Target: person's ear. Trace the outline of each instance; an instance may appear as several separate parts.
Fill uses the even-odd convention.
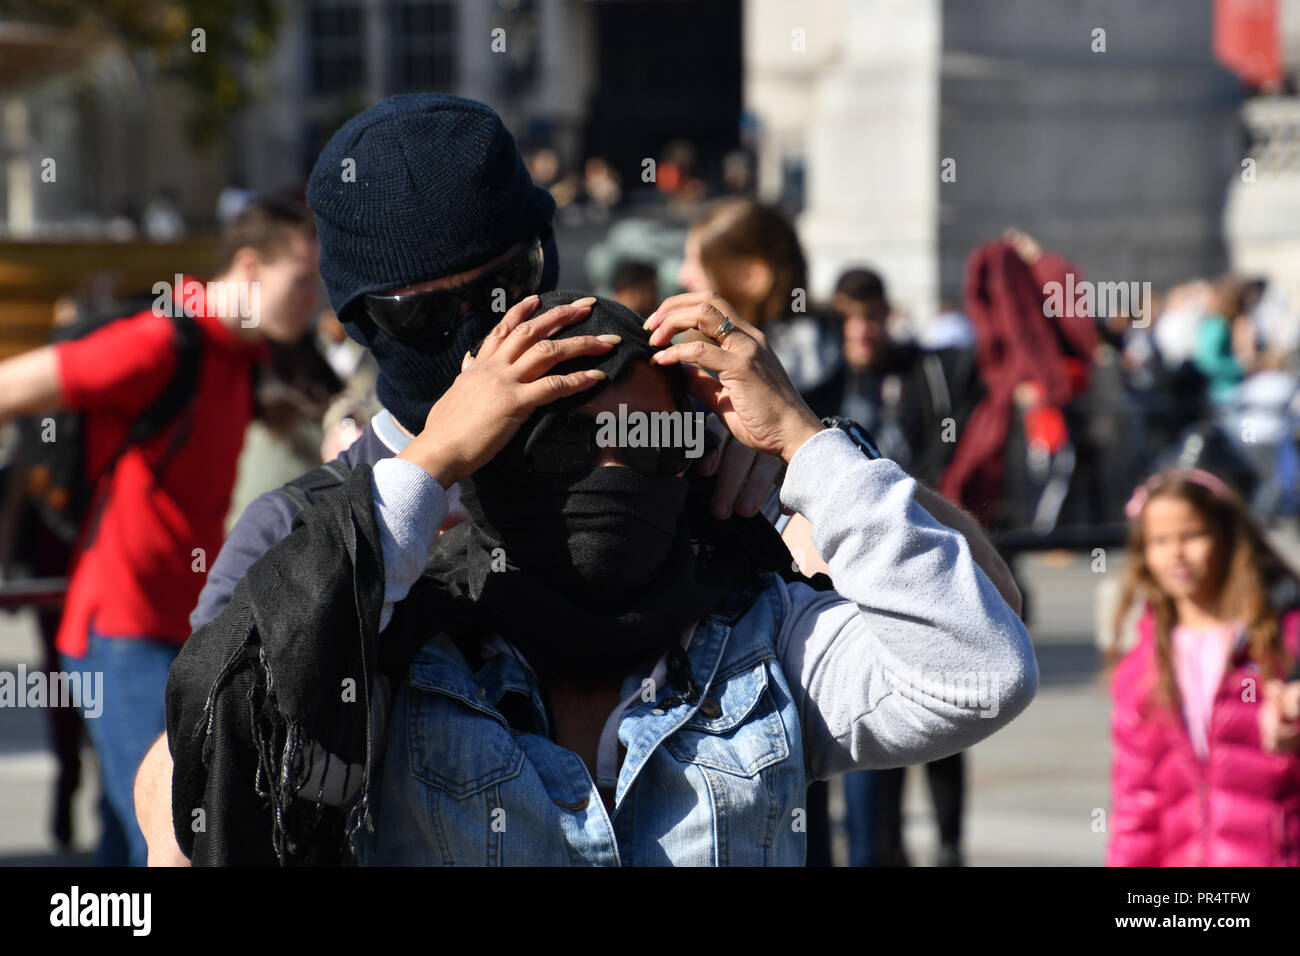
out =
[[[243,247],[235,252],[232,263],[232,271],[240,281],[245,281],[249,282],[258,281],[262,258],[256,250],[250,247]]]

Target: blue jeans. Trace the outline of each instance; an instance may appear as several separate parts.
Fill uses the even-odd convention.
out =
[[[848,772],[843,776],[847,824],[849,839],[849,865],[853,867],[870,867],[874,865],[874,853],[878,773],[872,769]]]
[[[98,717],[86,716],[86,725],[97,754],[104,797],[101,804],[104,829],[94,863],[101,866],[145,866],[148,848],[136,820],[133,795],[135,775],[148,749],[165,728],[164,695],[168,674],[181,646],[144,638],[107,637],[91,629],[87,654],[80,665],[87,671],[102,673],[102,711]]]

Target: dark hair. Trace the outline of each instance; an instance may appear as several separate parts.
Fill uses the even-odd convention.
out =
[[[611,284],[612,288],[616,290],[657,281],[658,275],[657,270],[650,264],[641,260],[625,259],[620,261],[614,271]]]
[[[243,248],[252,248],[270,262],[279,257],[288,247],[294,236],[314,238],[316,234],[314,217],[306,205],[295,201],[266,197],[255,197],[248,202],[236,217],[229,222],[222,231],[219,257],[216,271],[220,272],[230,267],[237,252]]]
[[[834,295],[843,296],[855,301],[864,303],[875,302],[888,303],[884,281],[877,272],[863,268],[856,268],[842,273],[837,282],[834,291]]]
[[[1115,631],[1120,632],[1132,606],[1146,602],[1154,616],[1156,677],[1147,703],[1162,707],[1177,707],[1180,698],[1173,670],[1172,631],[1178,619],[1173,599],[1161,589],[1147,563],[1144,512],[1151,501],[1165,496],[1186,501],[1203,517],[1216,543],[1212,570],[1221,603],[1221,611],[1245,622],[1250,658],[1259,665],[1265,679],[1285,673],[1290,664],[1280,639],[1278,609],[1272,604],[1271,591],[1282,579],[1294,579],[1295,574],[1275,550],[1235,490],[1226,499],[1189,478],[1180,469],[1168,469],[1147,479],[1148,496],[1139,515],[1131,519],[1128,552],[1130,559],[1124,575],[1119,603],[1114,616]],[[1122,655],[1118,643],[1109,650],[1106,670],[1112,669]]]
[[[746,198],[732,198],[718,201],[691,225],[691,232],[698,235],[701,261],[716,292],[741,309],[744,318],[761,328],[789,314],[794,289],[807,289],[807,266],[795,229],[783,212],[777,207]],[[727,287],[721,265],[748,257],[756,257],[766,263],[772,274],[772,282],[766,294],[749,309],[741,308],[735,291]]]

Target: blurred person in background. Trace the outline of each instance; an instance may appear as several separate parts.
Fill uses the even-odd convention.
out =
[[[622,193],[619,177],[611,165],[602,157],[594,156],[587,159],[584,165],[584,178],[583,185],[586,198],[586,209],[589,219],[596,221],[604,221],[621,201]]]
[[[1121,632],[1135,606],[1140,608],[1136,644],[1120,658],[1118,646],[1112,652],[1112,806],[1107,864],[1113,866],[1299,866],[1300,856],[1300,681],[1283,682],[1293,672],[1300,648],[1300,582],[1249,515],[1240,497],[1215,475],[1200,469],[1171,469],[1156,474],[1136,490],[1125,510],[1131,522],[1128,566],[1113,626]]]
[[[205,581],[208,557],[219,552],[239,454],[253,410],[253,369],[267,357],[268,341],[290,343],[302,338],[314,307],[318,250],[312,219],[305,207],[263,200],[248,206],[223,234],[222,263],[212,284],[183,276],[181,288],[169,289],[172,310],[194,318],[173,318],[159,306],[113,322],[84,337],[35,350],[0,363],[0,420],[62,409],[83,413],[86,474],[96,494],[75,546],[70,583],[57,641],[60,654],[103,676],[103,714],[87,720],[110,813],[96,860],[100,865],[144,865],[147,851],[133,811],[132,786],[136,768],[163,726],[163,692],[171,662],[190,633],[187,617]],[[132,442],[130,429],[162,396],[182,370],[176,322],[193,321],[202,340],[193,394],[174,422],[142,442]],[[205,296],[217,282],[223,290],[244,289],[258,308],[251,317],[229,306],[241,296],[228,294],[220,305]]]
[[[538,187],[549,190],[559,179],[560,171],[559,158],[554,149],[545,146],[530,150],[525,159],[527,172],[532,180]]]
[[[821,417],[837,413],[840,399],[831,380],[840,368],[840,345],[825,320],[809,312],[806,261],[793,225],[778,208],[745,197],[719,200],[695,220],[688,231],[678,283],[689,292],[716,292],[735,307],[744,318],[763,332],[801,395]]]
[[[256,374],[254,416],[248,427],[238,466],[237,477],[225,523],[228,534],[246,506],[262,494],[277,487],[320,465],[319,451],[323,440],[322,420],[330,404],[345,387],[318,348],[315,336],[306,333],[298,342],[271,344],[269,362],[259,368]]]
[[[652,264],[638,260],[622,260],[615,269],[611,283],[615,300],[645,318],[655,311],[661,301],[658,280],[658,272]]]
[[[687,234],[678,283],[689,292],[710,292],[721,296],[736,309],[740,316],[763,332],[796,389],[816,414],[824,417],[836,413],[838,403],[831,380],[839,365],[839,345],[823,320],[794,310],[807,307],[807,264],[793,225],[778,208],[749,198],[728,198],[716,202],[694,221]],[[824,781],[813,781],[808,788],[809,867],[830,866],[830,822],[827,808],[828,792]]]
[[[1212,403],[1222,406],[1230,402],[1255,359],[1254,336],[1249,317],[1242,313],[1242,284],[1229,276],[1224,276],[1212,285],[1208,309],[1197,324],[1192,360],[1208,381],[1208,395]]]
[[[667,144],[655,168],[655,188],[663,195],[669,198],[671,205],[680,208],[691,208],[704,199],[706,192],[705,182],[696,175],[697,153],[695,146],[690,141],[678,139]]]
[[[983,392],[976,370],[973,336],[966,329],[937,330],[936,340],[951,346],[931,350],[913,342],[897,342],[888,334],[887,323],[891,310],[884,282],[876,272],[866,269],[851,269],[839,276],[831,300],[832,314],[840,323],[844,362],[833,380],[839,388],[838,412],[871,430],[882,453],[899,463],[912,476],[931,485],[937,483],[953,453],[967,419]]]
[[[1060,255],[1046,253],[1034,239],[1017,230],[1009,230],[1001,237],[974,249],[966,264],[964,307],[977,333],[976,361],[985,393],[971,414],[938,490],[976,515],[988,526],[1053,526],[1073,473],[1072,429],[1066,418],[1066,407],[1087,389],[1097,334],[1092,314],[1070,302],[1066,314],[1049,316],[1047,284],[1082,280],[1079,270]]]
[[[841,322],[844,364],[834,380],[841,395],[839,413],[869,429],[881,452],[919,481],[935,485],[949,461],[963,426],[983,392],[976,373],[973,337],[955,316],[945,319],[947,326],[935,330],[935,340],[955,347],[932,351],[911,343],[895,343],[886,330],[891,310],[884,282],[876,272],[866,269],[852,269],[839,276],[831,300],[832,313]],[[908,866],[902,835],[902,797],[906,768],[884,770],[851,772],[844,778],[852,866]],[[964,753],[959,752],[925,766],[939,832],[938,866],[961,865],[961,825],[964,797]]]
[[[728,153],[724,158],[721,185],[723,193],[728,196],[752,196],[756,188],[755,161],[752,151],[745,149],[739,149]]]
[[[1229,355],[1222,356],[1222,327],[1212,318],[1205,322],[1219,339],[1215,351],[1225,372],[1240,371],[1241,379],[1220,392],[1218,420],[1224,434],[1234,442],[1239,453],[1254,469],[1258,483],[1248,499],[1254,516],[1266,521],[1285,514],[1294,516],[1300,509],[1300,450],[1296,444],[1300,433],[1300,382],[1294,362],[1279,346],[1289,340],[1285,320],[1258,308],[1266,288],[1262,281],[1242,281],[1225,276],[1218,285],[1222,316],[1231,316]]]

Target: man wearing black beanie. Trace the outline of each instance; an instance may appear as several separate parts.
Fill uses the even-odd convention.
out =
[[[530,293],[552,291],[558,282],[559,257],[550,223],[556,206],[549,193],[532,183],[515,141],[493,109],[479,102],[446,94],[410,94],[388,98],[353,117],[330,138],[311,173],[306,198],[316,217],[321,273],[331,304],[350,337],[373,353],[380,369],[376,392],[383,407],[354,444],[329,465],[337,471],[293,483],[308,487],[337,484],[339,474],[398,455],[423,427],[430,409],[459,373],[465,353],[495,325],[506,309]],[[189,623],[194,631],[219,615],[252,564],[289,533],[303,500],[281,489],[259,496],[244,511],[212,566]],[[773,484],[782,464],[726,437],[706,458],[698,473],[717,476],[711,507],[717,518],[740,514],[777,516]],[[164,735],[147,755],[137,781],[137,811],[154,860],[181,862],[170,834],[170,757]]]
[[[555,290],[560,261],[550,223],[556,206],[549,193],[533,184],[513,138],[490,106],[447,94],[410,94],[388,98],[352,118],[331,137],[311,172],[306,198],[316,217],[321,252],[320,271],[332,306],[350,336],[373,354],[379,367],[377,395],[384,408],[339,460],[346,470],[397,455],[422,428],[429,411],[459,373],[465,353],[494,326],[508,308],[527,295]],[[219,614],[251,564],[290,531],[299,504],[277,490],[257,498],[244,512],[212,567],[190,621],[193,631]],[[714,516],[753,515],[767,502],[770,519],[776,516],[773,485],[781,463],[726,440],[700,471],[718,475],[713,501]],[[404,339],[377,324],[400,331],[422,319],[445,319],[449,310],[455,317],[428,331],[417,327]]]

